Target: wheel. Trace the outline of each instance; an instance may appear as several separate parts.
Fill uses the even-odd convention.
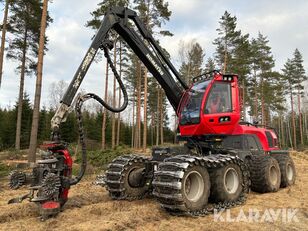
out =
[[[182,184],[181,192],[185,206],[188,210],[192,211],[199,210],[205,207],[205,206],[208,202],[208,199],[210,191],[210,182],[209,175],[207,171],[208,170],[203,167],[199,166],[194,166],[190,168],[185,172],[181,182]]]
[[[143,180],[145,167],[143,163],[133,163],[133,164],[129,166],[127,170],[125,171],[124,182],[125,193],[130,197],[133,198],[137,198],[141,197],[148,191],[149,187],[150,186],[146,185],[146,181],[144,179]]]
[[[266,155],[252,155],[250,160],[248,161],[249,165],[249,169],[251,178],[251,188],[253,191],[262,193],[269,192],[277,192],[280,187],[281,179],[281,175],[279,166],[278,161],[274,158],[270,156]]]
[[[279,155],[273,155],[273,157],[278,161],[280,169],[281,175],[281,182],[280,187],[284,188],[294,184],[295,182],[296,176],[296,172],[294,163],[292,159],[289,155],[285,154],[281,154]]]
[[[243,189],[243,179],[242,172],[239,166],[235,164],[229,164],[221,168],[213,170],[210,174],[211,178],[211,198],[214,202],[225,201],[233,201],[237,200],[241,193]]]
[[[110,163],[105,176],[105,185],[111,197],[118,200],[125,199],[129,200],[140,199],[144,196],[149,189],[149,185],[146,180],[144,174],[146,164],[149,160],[145,157],[134,155],[126,155],[117,158]]]

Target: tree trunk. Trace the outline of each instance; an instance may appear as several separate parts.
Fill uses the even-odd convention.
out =
[[[28,36],[28,32],[27,27],[25,30],[23,43],[24,45],[22,53],[22,61],[21,68],[20,81],[19,94],[18,107],[17,118],[16,131],[15,144],[15,148],[18,152],[20,149],[20,143],[21,129],[22,109],[23,98],[24,90],[25,69],[26,63],[27,43]]]
[[[138,59],[137,70],[137,113],[136,118],[137,116],[136,126],[136,136],[135,134],[136,140],[135,139],[136,144],[136,148],[140,148],[141,142],[141,106],[141,64],[139,60]]]
[[[9,0],[6,0],[5,3],[4,15],[3,19],[2,34],[1,41],[0,58],[0,89],[1,87],[2,82],[3,66],[4,53],[5,47],[5,42],[7,26],[8,11],[9,5]]]
[[[260,122],[264,125],[266,124],[265,113],[264,97],[264,94],[263,83],[264,85],[263,81],[263,77],[261,77],[261,112],[262,116],[261,119],[262,117],[262,122]]]
[[[107,109],[105,108],[103,108],[103,114],[102,131],[102,141],[101,145],[103,151],[104,150],[106,149],[106,125]],[[105,90],[104,101],[107,102],[108,98],[108,88],[109,66],[107,61],[106,63],[106,71],[105,86]]]
[[[143,151],[146,151],[147,143],[147,70],[148,69],[144,68],[144,121],[143,138]]]
[[[160,91],[160,100],[161,98],[160,105],[160,130],[161,144],[165,143],[164,142],[164,136],[163,132],[164,122],[163,104],[163,93],[161,89]]]
[[[291,107],[292,119],[293,135],[293,141],[294,149],[298,148],[297,147],[296,142],[296,130],[295,119],[294,106],[293,93],[291,90]]]
[[[131,147],[133,148],[135,147],[134,143],[135,144],[134,140],[135,141],[134,137],[135,133],[135,86],[133,92],[132,112],[132,136]]]
[[[35,96],[33,114],[31,133],[30,140],[30,144],[28,158],[28,162],[31,163],[35,163],[36,159],[36,153],[37,139],[39,120],[39,114],[41,95],[42,82],[43,62],[44,55],[45,39],[46,24],[47,18],[48,0],[44,0],[43,5],[43,9],[41,23],[40,35],[39,46],[38,58],[37,73]]]
[[[308,131],[307,116],[307,111],[305,111],[304,114],[304,120],[305,124],[304,129],[305,127],[306,141],[308,145]]]
[[[155,119],[154,112],[152,112],[151,115],[151,146],[155,145],[154,144],[154,139],[155,127],[154,123]]]
[[[287,119],[287,128],[289,139],[290,145],[293,150],[292,136],[291,134],[290,121],[291,120]]]
[[[280,121],[281,133],[281,143],[282,147],[285,147],[285,141],[284,128],[283,121],[284,123],[283,117],[280,117]]]
[[[256,123],[258,120],[258,99],[257,94],[258,96],[257,91],[257,79],[256,70],[254,70],[255,86],[254,85],[255,100],[254,105],[255,115],[254,113],[255,117]]]
[[[116,146],[119,146],[120,140],[120,135],[121,119],[121,113],[118,113],[118,118],[117,131],[117,135]],[[119,74],[121,79],[122,75],[122,41],[120,39],[120,53],[119,60],[120,58],[119,65]],[[118,107],[122,106],[121,105],[121,94],[122,92],[120,86],[119,88],[119,92]]]
[[[116,127],[115,114],[116,113],[112,112],[112,149],[115,149],[116,133]],[[113,92],[113,107],[116,107],[116,78],[114,75]],[[116,41],[114,44],[114,62],[113,60],[115,68],[116,68]]]
[[[304,144],[303,132],[302,119],[301,106],[301,102],[300,97],[301,99],[300,92],[298,89],[298,107],[299,121],[300,137],[302,147]]]
[[[156,146],[158,146],[159,142],[159,129],[160,125],[159,127],[160,121],[160,112],[159,114],[160,110],[159,111],[160,107],[160,90],[158,86],[157,91],[157,105],[156,120],[157,120],[156,123]]]
[[[225,42],[224,57],[224,61],[223,70],[223,74],[227,73],[226,72],[227,66],[227,42],[225,38]]]

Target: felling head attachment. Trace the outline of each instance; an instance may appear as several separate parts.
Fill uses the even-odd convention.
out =
[[[72,160],[66,148],[65,144],[54,142],[46,143],[40,148],[46,149],[41,153],[41,159],[37,161],[36,165],[29,172],[13,171],[9,176],[9,187],[16,190],[24,185],[29,185],[30,192],[22,196],[15,198],[8,201],[9,204],[15,203],[19,203],[28,198],[30,202],[34,202],[38,204],[41,217],[44,220],[59,213],[61,208],[67,200],[71,177],[72,169]]]

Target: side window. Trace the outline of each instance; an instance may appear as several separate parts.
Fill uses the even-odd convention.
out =
[[[204,112],[206,114],[222,113],[227,112],[231,112],[232,110],[231,86],[230,83],[221,82],[221,83],[216,82],[212,87],[206,101],[206,106]]]
[[[267,138],[269,147],[272,148],[274,146],[273,143],[273,138],[271,134],[269,133],[271,132],[266,131],[265,133]]]

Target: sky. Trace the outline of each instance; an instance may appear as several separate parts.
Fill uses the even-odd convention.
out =
[[[206,55],[206,59],[214,54],[215,48],[212,42],[217,36],[216,30],[219,26],[219,19],[226,10],[237,17],[237,24],[242,33],[250,33],[250,38],[257,37],[259,31],[268,38],[276,64],[275,70],[280,70],[288,58],[292,58],[295,48],[299,49],[304,59],[304,67],[308,73],[308,1],[304,0],[291,1],[283,0],[260,0],[256,1],[224,0],[169,0],[169,8],[172,12],[170,19],[163,27],[171,31],[175,36],[160,38],[161,44],[170,54],[172,62],[179,68],[179,44],[181,40],[185,42],[195,39],[204,48]],[[54,21],[47,30],[47,35],[49,39],[48,51],[44,58],[43,85],[41,106],[50,106],[50,87],[52,83],[56,83],[62,80],[69,83],[73,77],[91,42],[94,31],[85,27],[86,22],[91,19],[90,12],[95,9],[100,0],[56,0],[49,4],[49,11]],[[2,84],[0,91],[0,107],[12,107],[18,99],[19,75],[15,70],[17,64],[5,59]],[[102,96],[104,91],[104,63],[95,63],[90,69],[81,86],[84,91],[97,93]],[[25,79],[25,90],[30,96],[30,101],[34,101],[35,82],[36,78],[32,76]],[[1,19],[3,16],[3,9],[0,14]]]

